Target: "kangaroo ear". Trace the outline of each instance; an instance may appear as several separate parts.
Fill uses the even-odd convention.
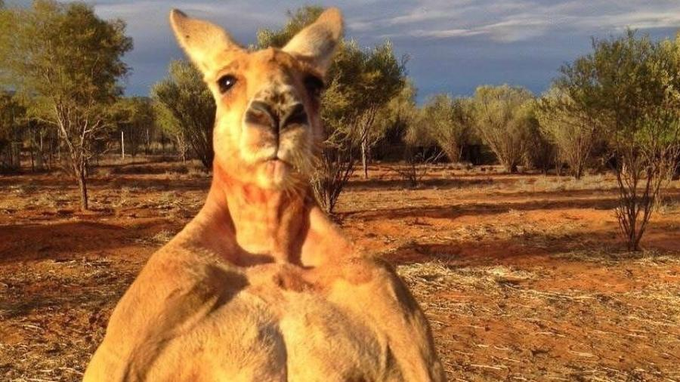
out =
[[[336,8],[329,8],[323,12],[315,22],[302,30],[291,39],[282,50],[310,62],[319,71],[324,75],[330,64],[335,50],[343,33],[343,18],[341,12]]]
[[[203,20],[191,18],[179,10],[173,9],[170,14],[170,21],[172,28],[179,43],[194,64],[205,74],[213,67],[213,59],[216,54],[228,50],[242,50],[241,46],[234,42],[224,29],[209,22]]]

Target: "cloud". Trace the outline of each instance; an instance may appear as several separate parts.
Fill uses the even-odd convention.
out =
[[[449,38],[473,36],[486,33],[480,30],[466,29],[458,29],[436,30],[425,30],[419,29],[411,32],[411,35],[415,37],[436,38]]]
[[[217,1],[196,1],[170,2],[155,0],[146,1],[113,1],[96,3],[95,10],[100,17],[107,18],[121,17],[132,27],[138,27],[147,31],[162,25],[164,34],[168,29],[168,15],[171,8],[179,8],[191,16],[206,19],[225,26],[231,33],[240,34],[247,32],[253,32],[256,27],[270,27],[284,22],[286,18],[285,9],[278,10],[274,9],[270,12],[263,12],[251,1],[234,0],[227,5]]]
[[[397,55],[409,54],[408,71],[419,88],[421,100],[432,93],[445,91],[455,94],[470,94],[478,84],[510,83],[525,86],[536,92],[542,92],[556,74],[559,66],[590,50],[590,36],[602,37],[618,33],[627,26],[649,32],[656,37],[670,37],[680,25],[680,0],[380,0],[321,0],[316,3],[340,7],[345,15],[347,29],[346,36],[357,40],[360,46],[373,46],[388,38],[392,41]],[[184,57],[172,35],[167,18],[170,8],[180,8],[190,15],[207,19],[225,27],[235,39],[245,45],[254,43],[258,28],[280,28],[287,20],[286,10],[295,10],[309,1],[281,0],[275,2],[262,0],[140,0],[85,0],[93,4],[98,15],[106,19],[121,18],[128,23],[127,32],[134,39],[135,49],[123,58],[134,69],[127,81],[127,94],[148,94],[149,86],[165,76],[169,60]],[[32,0],[5,0],[6,4],[28,6]]]
[[[578,24],[584,27],[601,27],[615,29],[621,29],[628,27],[635,29],[679,28],[680,28],[680,5],[677,10],[670,12],[644,12],[628,13],[616,15],[608,15],[597,17],[587,17],[582,19]]]
[[[653,0],[644,2],[629,0],[614,2],[607,0],[578,1],[574,0],[563,1],[551,0],[511,0],[507,1],[485,0],[472,1],[464,0],[449,2],[438,0],[422,0],[413,5],[401,4],[399,15],[388,15],[372,19],[360,18],[351,24],[359,33],[372,33],[394,39],[405,38],[450,39],[484,38],[498,42],[507,43],[534,39],[547,34],[562,32],[598,32],[603,30],[616,31],[628,27],[640,29],[665,28],[680,28],[680,1]]]
[[[547,28],[547,22],[539,20],[516,20],[507,20],[496,23],[468,29],[425,30],[421,29],[411,31],[410,35],[414,37],[431,38],[440,38],[442,39],[477,36],[487,36],[493,40],[499,42],[512,42],[524,40],[542,35]]]

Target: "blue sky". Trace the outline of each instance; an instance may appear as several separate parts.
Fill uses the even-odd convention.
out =
[[[542,93],[557,74],[561,65],[590,50],[590,36],[603,37],[620,34],[629,26],[657,38],[672,37],[680,26],[680,0],[505,0],[415,0],[338,0],[333,2],[240,0],[162,1],[97,0],[92,2],[98,15],[104,18],[120,18],[126,21],[128,34],[133,37],[135,48],[124,59],[134,69],[126,82],[126,95],[147,95],[150,86],[164,76],[170,59],[184,57],[174,40],[167,21],[168,12],[174,6],[195,17],[205,18],[225,27],[241,44],[253,43],[258,28],[278,28],[286,23],[286,10],[295,9],[305,4],[335,5],[345,13],[346,37],[356,39],[361,46],[369,47],[390,39],[398,55],[409,54],[408,70],[418,89],[420,101],[435,93],[446,92],[455,95],[470,95],[478,85],[504,83],[525,86],[535,93]],[[28,4],[26,0],[7,0],[8,4]]]

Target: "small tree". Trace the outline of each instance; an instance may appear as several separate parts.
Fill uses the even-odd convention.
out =
[[[525,162],[529,167],[540,170],[543,174],[547,174],[552,167],[556,167],[558,159],[558,149],[547,137],[541,130],[541,126],[537,117],[539,103],[535,101],[526,105],[525,114],[527,129],[528,148],[525,154]]]
[[[423,149],[422,146],[430,146],[434,145],[431,137],[427,135],[422,123],[418,123],[420,116],[419,110],[416,105],[416,90],[412,82],[407,82],[406,86],[381,109],[376,118],[376,128],[389,138],[396,139],[403,144],[402,148],[404,165],[395,167],[394,171],[402,177],[410,187],[416,187],[425,175],[428,169],[428,165],[438,160],[444,154],[438,149],[433,150]]]
[[[474,125],[471,100],[463,98],[452,98],[445,94],[438,94],[429,99],[425,104],[422,109],[420,118],[417,122],[418,128],[422,129],[421,133],[428,137],[441,148],[451,162],[457,162],[461,160],[463,149],[466,144],[468,144]]]
[[[319,164],[311,180],[311,186],[320,205],[327,213],[332,214],[339,198],[344,188],[354,171],[354,167],[357,159],[358,136],[356,122],[349,110],[352,106],[352,88],[345,83],[346,78],[359,70],[356,57],[361,52],[352,45],[347,49],[343,43],[327,75],[328,86],[322,95],[321,109],[325,138],[319,159]]]
[[[558,158],[567,163],[572,175],[577,179],[581,178],[597,141],[597,135],[596,122],[592,120],[586,110],[578,109],[582,105],[575,103],[566,90],[555,85],[538,101],[537,116],[541,131],[545,137],[559,149]]]
[[[677,168],[677,160],[680,150],[680,39],[654,42],[647,36],[638,38],[632,30],[622,37],[603,40],[593,40],[593,52],[563,67],[558,86],[566,91],[579,110],[586,111],[590,119],[607,134],[610,151],[610,161],[617,176],[619,195],[619,205],[615,211],[629,250],[639,250],[641,240],[652,214],[654,205],[659,198],[663,184]]]
[[[19,151],[15,145],[17,142],[21,142],[26,123],[25,122],[26,109],[9,92],[2,92],[0,95],[0,168],[18,169],[20,162]]]
[[[385,135],[384,124],[375,122],[380,111],[406,86],[405,67],[406,58],[400,61],[395,58],[391,44],[387,42],[371,50],[365,51],[358,48],[356,42],[350,41],[341,44],[334,61],[327,74],[327,82],[330,84],[322,100],[323,110],[322,115],[328,137],[342,137],[357,147],[360,154],[364,178],[368,178],[368,166],[372,148]],[[328,143],[328,147],[338,147],[337,141]],[[341,134],[336,134],[334,130],[342,130]]]
[[[207,170],[212,170],[212,164],[214,156],[212,141],[212,132],[214,124],[216,105],[209,90],[202,80],[201,74],[189,63],[185,61],[172,61],[169,67],[169,76],[152,87],[151,94],[156,112],[156,116],[159,126],[174,137],[181,155],[185,160],[187,142]]]
[[[69,153],[70,169],[79,185],[81,210],[88,210],[87,169],[89,160],[95,153],[95,141],[106,137],[107,130],[111,127],[108,110],[122,92],[117,82],[129,70],[120,57],[132,48],[132,40],[124,35],[125,25],[121,20],[103,21],[96,16],[91,6],[81,3],[60,4],[49,0],[36,0],[30,8],[5,8],[0,11],[0,54],[4,57],[0,62],[0,78],[19,93],[29,105],[29,115],[56,128]]]
[[[343,132],[337,129],[334,136],[329,138],[323,151],[320,158],[318,167],[312,178],[311,186],[317,200],[323,209],[329,213],[333,213],[339,197],[354,171],[354,167],[356,160],[356,155],[354,152],[354,146],[345,138],[340,136]]]
[[[174,116],[171,110],[161,104],[163,103],[153,102],[154,117],[162,133],[167,133],[171,138],[177,153],[178,158],[184,163],[186,162],[189,149],[189,144],[186,137],[185,130],[181,128],[181,124]]]
[[[51,150],[54,146],[54,143],[59,141],[57,133],[49,124],[35,119],[27,119],[25,122],[26,129],[25,142],[27,142],[31,155],[31,161],[32,169],[40,171],[46,168],[50,169],[51,163],[50,158],[51,154]]]
[[[511,87],[506,85],[496,87],[490,86],[482,86],[477,88],[473,99],[474,105],[475,124],[478,132],[484,143],[490,147],[506,170],[513,173],[517,172],[517,167],[525,158],[530,142],[530,131],[533,116],[531,111],[533,96],[528,90],[518,87]]]
[[[134,157],[138,152],[139,147],[146,139],[148,142],[148,138],[149,129],[155,124],[155,118],[153,106],[151,100],[145,97],[130,97],[123,98],[116,104],[115,111],[115,120],[118,127],[118,133],[123,133],[123,140],[120,144],[125,144],[125,151]]]
[[[364,178],[368,179],[368,166],[371,150],[384,134],[384,130],[375,129],[375,121],[379,111],[393,98],[398,95],[405,85],[405,65],[407,58],[403,58],[400,63],[394,55],[391,43],[387,42],[364,54],[364,66],[362,76],[354,79],[359,87],[357,94],[360,100],[360,107],[357,109],[358,113],[355,117],[358,124],[358,128]]]

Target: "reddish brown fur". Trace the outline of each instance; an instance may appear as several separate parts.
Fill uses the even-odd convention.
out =
[[[219,27],[173,12],[171,19],[180,43],[204,74],[218,104],[214,137],[215,155],[213,183],[202,211],[169,243],[153,256],[114,310],[105,339],[94,356],[85,375],[85,381],[216,381],[443,381],[444,371],[437,357],[428,322],[401,280],[387,263],[357,254],[336,226],[329,221],[317,205],[308,186],[310,166],[321,134],[318,104],[304,87],[303,78],[309,74],[323,75],[341,32],[342,20],[338,10],[329,10],[281,50],[269,49],[252,53],[239,49]],[[271,109],[289,107],[292,101],[302,103],[308,117],[307,123],[274,133],[270,126],[254,125],[243,117],[254,100],[269,102]],[[226,73],[236,76],[238,83],[223,96],[215,82]]]

